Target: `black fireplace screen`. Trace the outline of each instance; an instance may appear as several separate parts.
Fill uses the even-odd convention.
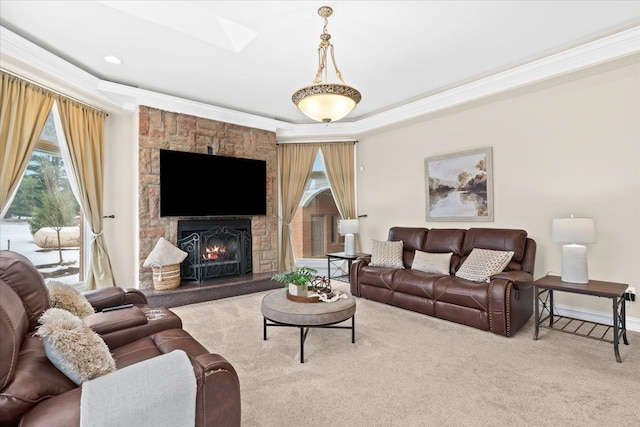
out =
[[[201,281],[222,276],[243,275],[252,272],[250,224],[249,220],[203,221],[180,221],[178,228],[178,247],[188,254],[181,266],[181,279],[185,281],[192,280]],[[207,227],[206,231],[193,230],[203,226]]]

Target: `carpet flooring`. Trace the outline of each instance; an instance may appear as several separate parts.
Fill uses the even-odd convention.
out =
[[[629,346],[621,344],[622,363],[616,363],[612,344],[541,328],[538,341],[533,340],[533,318],[513,337],[509,338],[357,297],[355,345],[351,343],[351,331],[336,329],[310,329],[305,342],[305,363],[300,363],[299,328],[269,327],[268,340],[264,340],[260,305],[266,291],[207,302],[172,308],[182,319],[184,327],[210,351],[224,356],[238,371],[241,390],[243,426],[532,426],[640,426],[640,332],[627,332]],[[334,282],[335,288],[348,292],[348,285]]]

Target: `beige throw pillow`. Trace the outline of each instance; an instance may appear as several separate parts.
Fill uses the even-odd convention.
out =
[[[514,255],[514,251],[500,251],[474,248],[456,273],[456,277],[478,282],[489,282],[492,275],[502,272]]]
[[[445,275],[449,275],[451,257],[452,257],[453,252],[445,253],[432,253],[416,250],[412,266],[412,270],[422,271],[423,272]]]
[[[50,362],[75,383],[79,385],[83,382],[115,371],[116,365],[108,347],[102,338],[88,327],[83,324],[81,319],[68,311],[58,308],[50,308],[43,313],[39,320],[40,324],[35,334],[43,338],[45,352]]]
[[[403,241],[380,241],[372,240],[372,253],[370,266],[392,268],[404,268],[403,259]]]
[[[67,284],[55,281],[51,281],[47,283],[49,299],[51,308],[58,308],[66,310],[79,317],[82,318],[95,313],[93,306],[89,302],[78,290]]]

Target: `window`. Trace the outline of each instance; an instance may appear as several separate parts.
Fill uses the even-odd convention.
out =
[[[324,215],[312,215],[311,220],[311,257],[323,257],[326,253],[325,247],[326,247],[325,237],[326,235],[326,220]]]
[[[46,281],[53,280],[76,285],[81,289],[85,286],[78,284],[84,281],[83,256],[83,232],[84,222],[81,210],[71,190],[69,180],[61,154],[53,113],[50,113],[15,196],[7,212],[0,222],[1,248],[24,254],[38,269]]]
[[[331,220],[331,231],[330,229],[331,236],[331,242],[332,244],[336,244],[340,243],[340,239],[341,237],[338,230],[339,230],[339,225],[340,215],[332,215]]]
[[[344,238],[337,233],[337,222],[340,216],[331,191],[325,169],[321,151],[318,151],[313,167],[311,176],[300,204],[292,222],[292,235],[295,259],[308,258],[325,258],[326,253],[344,251]]]

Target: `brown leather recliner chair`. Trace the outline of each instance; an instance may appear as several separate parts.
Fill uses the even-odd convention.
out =
[[[57,369],[47,358],[41,338],[34,335],[40,317],[49,307],[48,291],[42,277],[34,266],[26,257],[12,251],[0,251],[0,426],[28,426],[67,427],[80,425],[80,405],[82,386],[78,386]],[[179,349],[188,355],[197,381],[196,426],[240,426],[240,388],[237,374],[231,364],[220,355],[211,353],[182,328],[182,320],[168,309],[162,309],[164,317],[150,321],[145,314],[149,309],[144,294],[134,289],[108,288],[88,292],[85,296],[98,312],[85,318],[83,322],[101,335],[113,355],[118,369]],[[104,308],[122,304],[135,304],[131,308],[99,313]],[[145,411],[144,397],[133,403],[138,411]]]

